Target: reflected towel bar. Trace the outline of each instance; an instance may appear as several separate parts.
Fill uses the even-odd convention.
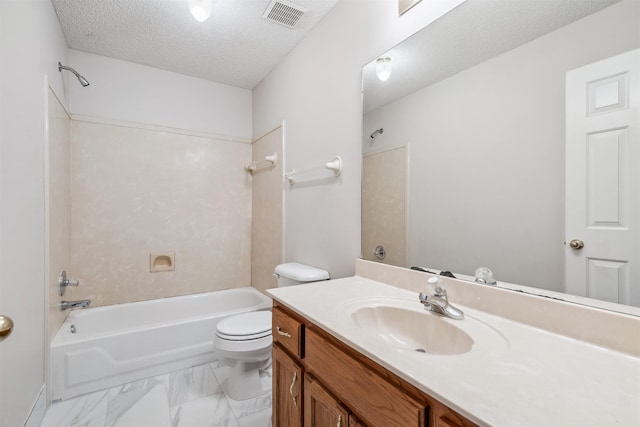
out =
[[[269,167],[274,167],[276,165],[277,161],[277,154],[275,151],[272,155],[268,155],[263,159],[259,161],[254,161],[249,164],[245,166],[245,170],[251,173],[255,172],[258,168],[258,166],[263,164],[264,163],[269,163]]]
[[[295,184],[296,180],[295,176],[315,171],[326,169],[331,170],[334,174],[335,178],[341,175],[342,169],[342,161],[340,156],[336,156],[333,161],[328,162],[321,166],[315,167],[308,169],[296,171],[295,169],[291,169],[291,170],[285,173],[285,177],[289,182],[290,186],[291,185]]]

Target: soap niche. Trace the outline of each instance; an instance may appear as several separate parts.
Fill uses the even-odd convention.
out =
[[[149,264],[150,272],[158,272],[175,271],[175,261],[174,263],[175,253],[173,252],[161,252],[156,253],[150,253],[150,260]]]

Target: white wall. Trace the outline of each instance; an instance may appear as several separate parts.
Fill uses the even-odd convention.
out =
[[[3,0],[0,4],[1,25],[0,50],[1,61],[0,102],[1,128],[0,135],[0,313],[11,316],[16,324],[13,334],[0,344],[0,423],[1,427],[22,425],[44,382],[45,307],[44,264],[45,243],[44,232],[44,178],[45,114],[46,92],[44,87],[45,75],[49,75],[49,82],[58,95],[63,93],[61,76],[57,69],[57,61],[67,61],[67,47],[54,10],[50,0]]]
[[[90,82],[89,87],[83,87],[73,78],[68,87],[70,108],[72,114],[104,119],[137,123],[250,139],[252,135],[251,126],[251,91],[235,87],[119,60],[71,49],[69,53],[70,65]]]
[[[253,135],[261,135],[285,119],[287,123],[285,139],[285,168],[303,169],[320,165],[340,154],[344,163],[343,174],[333,183],[287,189],[285,196],[285,237],[286,261],[294,260],[327,269],[334,278],[352,275],[356,258],[360,256],[360,206],[362,105],[361,84],[361,67],[377,56],[438,17],[462,1],[458,0],[431,0],[423,1],[402,17],[398,17],[396,0],[378,0],[372,1],[342,0],[253,91]]]

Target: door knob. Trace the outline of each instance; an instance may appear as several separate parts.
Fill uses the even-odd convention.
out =
[[[7,337],[11,334],[12,330],[13,330],[14,324],[11,318],[7,316],[0,315],[0,341],[4,340]]]
[[[576,239],[574,239],[570,241],[569,245],[572,249],[577,250],[579,250],[583,248],[584,247],[584,243],[582,240]]]

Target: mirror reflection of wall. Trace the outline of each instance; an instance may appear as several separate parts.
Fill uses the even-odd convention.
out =
[[[524,20],[508,29],[509,14],[527,14],[527,6],[540,6],[540,2],[468,1],[421,32],[433,32],[423,39],[450,43],[449,50],[429,44],[418,47],[419,54],[428,56],[440,51],[438,71],[448,73],[425,87],[386,101],[378,101],[394,83],[409,88],[411,83],[398,77],[402,66],[411,67],[411,60],[401,45],[415,43],[410,40],[383,54],[394,60],[394,75],[386,82],[375,81],[368,65],[363,69],[365,110],[363,125],[363,154],[403,144],[410,148],[408,223],[408,262],[402,266],[418,265],[473,276],[475,269],[482,266],[492,269],[497,280],[561,292],[565,292],[565,134],[565,78],[567,71],[640,47],[640,3],[634,0],[601,3],[598,10],[591,14],[483,61],[458,69],[465,61],[460,55],[466,45],[486,36],[487,29],[500,28],[506,33],[493,35],[495,41],[517,39]],[[368,141],[370,132],[382,126],[384,133],[376,136],[375,145]],[[430,67],[421,62],[420,74],[430,73]],[[578,2],[558,1],[551,2],[575,7]],[[492,15],[478,16],[477,11],[491,9]]]
[[[407,193],[408,169],[407,146],[401,146],[396,148],[369,153],[363,156],[362,177],[362,251],[364,259],[400,266],[404,266],[408,264],[407,251]]]

